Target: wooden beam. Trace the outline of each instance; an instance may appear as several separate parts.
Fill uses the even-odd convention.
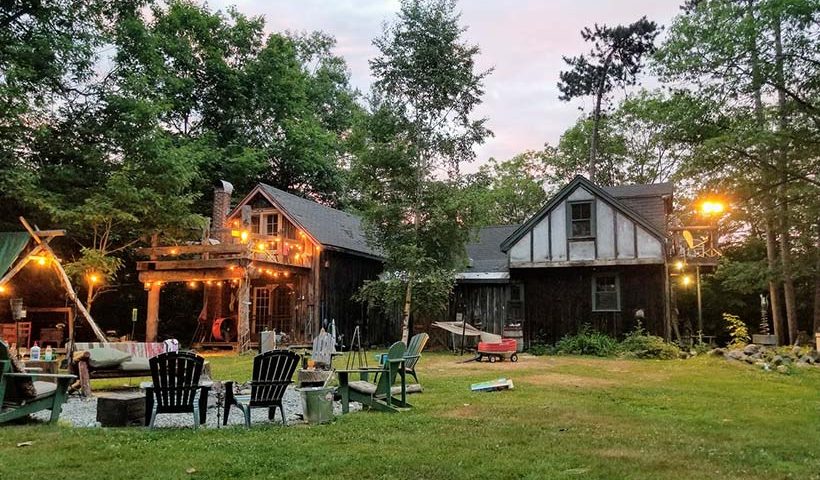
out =
[[[221,269],[228,268],[232,266],[239,267],[238,259],[215,259],[173,260],[150,260],[137,262],[137,271],[178,270],[203,269]]]
[[[140,255],[151,256],[170,256],[190,254],[240,254],[249,251],[249,245],[221,244],[216,245],[186,245],[176,246],[146,247],[136,249],[136,253]]]
[[[41,230],[37,229],[37,234],[41,239],[45,239],[50,238],[61,236],[65,236],[66,230],[59,229],[49,230]]]
[[[175,282],[202,281],[215,281],[241,279],[243,273],[243,269],[237,268],[233,270],[226,269],[214,270],[186,270],[164,271],[166,270],[143,271],[139,273],[139,281],[143,283],[164,282],[164,283]]]
[[[45,251],[42,247],[38,245],[32,251],[28,253],[13,266],[0,280],[0,285],[4,284],[11,280],[16,274],[26,266],[31,259],[31,255],[36,255]]]
[[[159,283],[155,283],[149,288],[147,301],[146,318],[146,342],[155,342],[157,338],[159,317],[159,307],[161,286]]]
[[[107,339],[101,330],[97,325],[86,308],[79,299],[73,287],[69,278],[57,257],[47,242],[43,241],[38,234],[25,219],[22,215],[19,219],[28,232],[31,234],[34,239],[52,258],[51,264],[56,270],[61,281],[69,296],[88,323],[97,338],[104,343],[108,343]]]

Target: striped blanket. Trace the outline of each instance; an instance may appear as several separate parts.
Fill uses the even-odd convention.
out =
[[[112,348],[130,354],[133,360],[137,358],[150,358],[165,352],[165,347],[164,343],[158,342],[115,342],[111,343],[93,342],[75,342],[74,351],[86,351],[95,348]]]

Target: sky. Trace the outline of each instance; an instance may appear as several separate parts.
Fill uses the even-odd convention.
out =
[[[678,12],[681,0],[459,0],[458,7],[462,13],[461,24],[467,27],[466,40],[482,49],[477,62],[478,69],[495,68],[486,80],[484,102],[476,111],[476,117],[487,117],[489,126],[495,135],[476,149],[477,162],[462,171],[471,171],[491,157],[503,160],[527,150],[542,148],[545,143],[556,145],[561,134],[575,122],[589,101],[560,102],[557,86],[559,72],[566,67],[561,57],[578,55],[588,50],[580,36],[581,29],[595,23],[611,25],[632,23],[644,15],[662,25],[667,25]],[[371,80],[368,60],[378,54],[371,41],[381,33],[384,22],[394,20],[400,4],[395,0],[219,0],[207,2],[212,8],[219,9],[232,5],[246,15],[264,15],[270,32],[323,30],[337,38],[336,53],[344,57],[350,69],[352,84],[363,92],[368,91]]]

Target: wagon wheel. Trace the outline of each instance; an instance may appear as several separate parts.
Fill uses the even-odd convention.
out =
[[[511,362],[517,362],[518,360],[518,355],[514,353],[515,354],[512,354],[510,358]]]
[[[495,363],[497,361],[497,357],[493,355],[488,357],[490,358],[489,359],[490,363]]]

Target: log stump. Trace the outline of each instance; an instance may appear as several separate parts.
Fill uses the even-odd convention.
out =
[[[112,427],[145,426],[145,394],[138,392],[113,392],[100,394],[99,393],[97,403],[97,414],[96,419],[104,427]]]

